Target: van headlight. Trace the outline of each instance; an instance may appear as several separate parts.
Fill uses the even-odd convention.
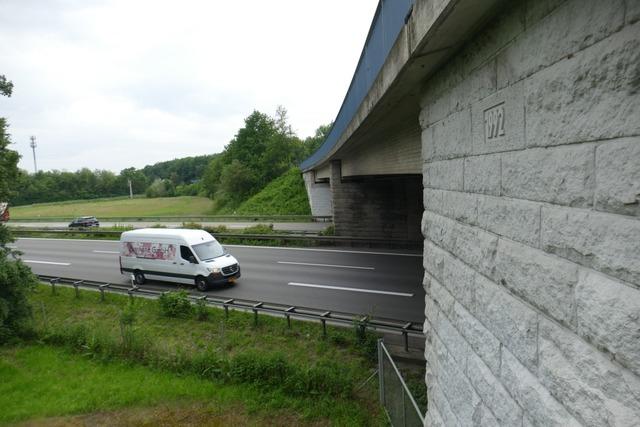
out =
[[[213,274],[220,273],[220,268],[214,267],[209,268],[209,267],[207,268],[210,273],[215,273]]]

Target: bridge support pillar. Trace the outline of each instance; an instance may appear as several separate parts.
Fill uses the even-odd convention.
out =
[[[330,165],[330,183],[333,200],[333,213],[336,235],[346,235],[358,237],[421,240],[420,224],[422,213],[422,180],[421,175],[399,175],[342,177],[341,160],[333,160]]]

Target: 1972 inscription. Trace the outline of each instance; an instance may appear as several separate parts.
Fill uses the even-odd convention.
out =
[[[504,103],[485,110],[484,114],[485,130],[485,136],[486,140],[490,140],[502,137],[505,135],[505,118]]]

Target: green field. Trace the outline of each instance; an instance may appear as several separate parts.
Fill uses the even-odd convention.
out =
[[[112,217],[146,217],[171,216],[210,215],[213,204],[211,200],[205,197],[188,196],[161,198],[147,198],[139,197],[131,199],[123,197],[108,199],[69,201],[10,207],[11,220],[18,220],[27,218],[50,217],[58,218],[62,217],[69,218],[80,216]]]
[[[40,286],[32,297],[34,338],[30,344],[0,348],[0,379],[0,416],[0,424],[41,418],[79,416],[84,417],[104,416],[129,417],[123,424],[131,424],[141,413],[164,420],[177,412],[179,419],[190,414],[208,419],[213,410],[224,422],[213,425],[385,425],[378,403],[376,381],[364,382],[375,370],[375,336],[357,337],[353,329],[328,327],[328,336],[323,338],[321,325],[293,320],[291,330],[284,319],[261,314],[256,326],[252,314],[232,310],[226,318],[223,310],[192,307],[177,318],[164,316],[158,300],[135,298],[133,305],[126,296],[108,294],[103,303],[96,292],[82,291],[77,299],[72,288],[60,288],[54,296],[48,287]]]

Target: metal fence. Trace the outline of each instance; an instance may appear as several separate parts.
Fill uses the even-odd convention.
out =
[[[378,342],[378,364],[379,386],[380,400],[392,426],[396,427],[405,426],[424,426],[424,417],[416,402],[401,375],[389,352],[381,339]]]

